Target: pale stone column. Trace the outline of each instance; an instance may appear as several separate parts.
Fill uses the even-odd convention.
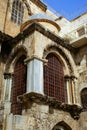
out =
[[[70,101],[70,87],[69,82],[70,78],[69,77],[65,77],[66,86],[67,92],[67,100],[68,104],[72,103]]]
[[[5,83],[4,90],[4,94],[3,99],[6,101],[10,101],[11,96],[11,92],[12,82],[12,74],[10,73],[5,73],[4,75]]]
[[[77,88],[76,77],[74,76],[71,77],[72,83],[71,81],[72,85],[71,84],[72,88],[72,94],[73,102],[71,103],[76,104],[77,104],[76,97],[76,86]]]
[[[44,61],[43,60],[38,58],[34,56],[35,57],[30,58],[32,59],[27,59],[26,58],[25,63],[27,63],[27,93],[34,92],[38,93],[43,94],[43,65]]]
[[[74,93],[75,99],[74,100],[75,104],[79,105],[80,106],[81,106],[79,102],[78,97],[79,96],[77,92],[78,90],[78,85],[77,78],[74,78],[74,82],[73,80],[74,84]]]

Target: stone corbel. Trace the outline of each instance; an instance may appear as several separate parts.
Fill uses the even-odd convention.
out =
[[[50,106],[51,108],[61,110],[67,112],[69,112],[71,116],[74,120],[78,120],[80,117],[80,113],[82,112],[82,108],[79,106],[75,104],[69,105],[71,104],[66,104],[59,101],[55,98],[47,96],[48,95],[43,95],[38,93],[30,92],[32,93],[28,93],[18,97],[19,102],[23,104],[24,108],[26,107],[26,109],[27,109],[31,108],[33,103],[41,104]]]

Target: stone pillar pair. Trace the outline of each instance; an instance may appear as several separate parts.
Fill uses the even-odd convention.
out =
[[[78,104],[77,97],[77,91],[76,93],[77,85],[77,78],[74,76],[69,76],[71,77],[67,76],[65,78],[66,83],[67,95],[67,100],[68,104]]]
[[[77,78],[75,76],[71,76],[71,85],[72,91],[72,95],[73,101],[72,99],[73,102],[71,103],[75,104],[80,105],[78,102],[77,97],[77,86],[78,88]]]
[[[45,62],[46,62],[48,61],[39,58],[35,56],[34,56],[31,58],[24,59],[26,60],[24,61],[27,66],[27,78],[26,89],[26,93],[35,92],[40,94],[44,94],[44,90],[42,89],[44,88],[43,83],[43,66]],[[77,83],[77,79],[73,76],[66,76],[65,78],[66,82],[67,96],[67,100],[68,104],[77,104],[78,100],[77,102],[76,95],[77,97],[76,93]],[[12,75],[10,74],[5,74],[5,85],[4,98],[9,101],[10,100],[12,81]]]

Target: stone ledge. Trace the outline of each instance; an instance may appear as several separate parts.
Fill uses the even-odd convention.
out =
[[[37,23],[33,23],[29,25],[30,26],[26,28],[28,29],[26,29],[22,32],[20,33],[10,41],[7,41],[14,46],[14,45],[18,44],[19,41],[24,39],[30,35],[35,31],[38,31],[39,32],[50,39],[55,42],[59,45],[62,46],[70,51],[75,53],[76,51],[76,49],[70,45],[70,44],[66,42],[60,37],[54,34],[50,31],[45,29],[41,24]]]
[[[5,42],[5,45],[3,45],[3,47],[6,46],[7,45],[9,49],[11,46],[11,50],[17,43],[18,45],[19,41],[23,40],[30,35],[35,31],[38,31],[39,32],[50,39],[55,42],[59,45],[62,46],[72,52],[74,53],[78,52],[76,51],[78,50],[73,47],[68,43],[64,41],[65,40],[60,37],[54,34],[50,31],[45,29],[41,24],[37,23],[33,23],[31,24],[30,25],[30,26],[22,32],[20,33],[15,37],[14,38],[9,36],[10,35],[3,34],[5,33],[0,32],[0,42]]]
[[[33,103],[41,104],[45,105],[49,105],[51,107],[55,109],[61,110],[67,112],[69,112],[72,117],[76,120],[78,120],[80,117],[80,113],[82,112],[82,108],[79,106],[75,104],[69,105],[71,104],[66,104],[57,100],[56,98],[47,96],[45,95],[40,94],[32,92],[31,93],[23,94],[25,95],[18,96],[18,102],[22,103],[23,105],[26,109],[31,107]]]

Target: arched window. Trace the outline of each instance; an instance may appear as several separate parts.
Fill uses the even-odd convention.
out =
[[[11,107],[11,112],[14,114],[21,114],[22,110],[22,105],[21,104],[17,102],[17,97],[20,95],[24,94],[26,91],[26,72],[27,74],[26,70],[26,66],[24,64],[24,59],[26,58],[24,55],[20,57],[16,63],[14,69],[14,74],[12,86],[12,90],[11,101],[12,102]]]
[[[63,65],[60,61],[57,56],[51,53],[45,58],[48,60],[48,64],[44,66],[44,93],[49,96],[57,98],[58,100],[62,102],[66,102],[66,91],[64,83],[64,78]]]
[[[66,123],[62,121],[62,122],[59,123],[55,125],[53,129],[51,130],[71,130],[71,129]]]
[[[24,9],[23,3],[19,0],[14,0],[13,3],[12,8],[11,19],[13,22],[18,24],[18,25],[22,24],[23,19]]]
[[[87,110],[87,88],[84,88],[81,92],[81,100],[83,108]]]

